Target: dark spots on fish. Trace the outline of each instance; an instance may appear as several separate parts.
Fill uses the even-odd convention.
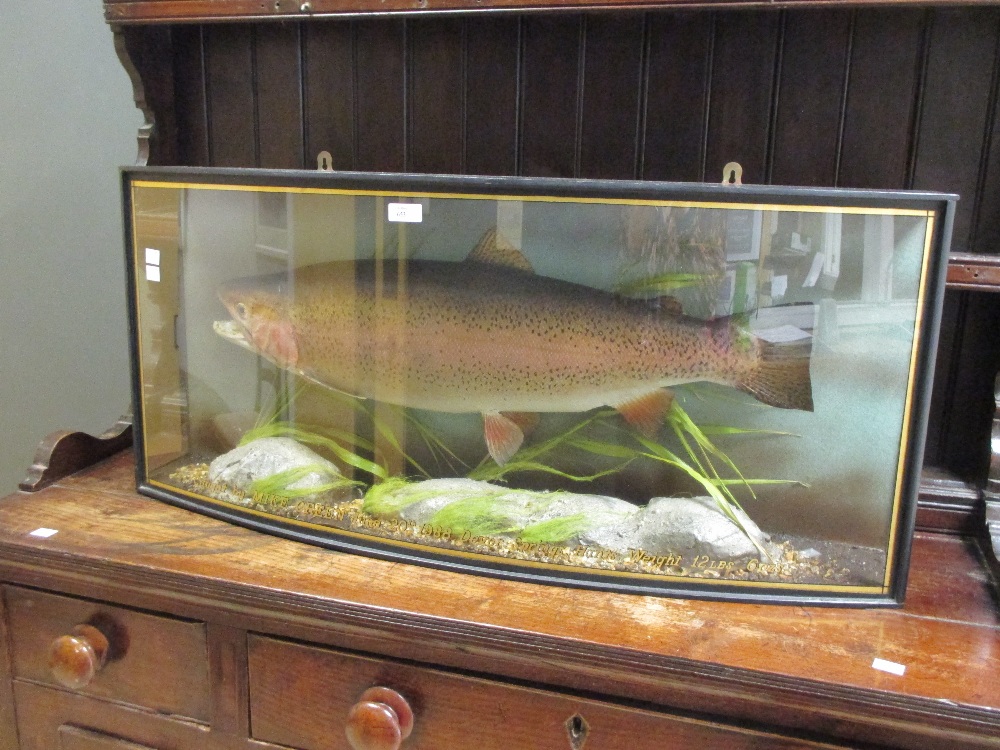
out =
[[[509,393],[515,396],[580,389],[592,391],[654,382],[661,379],[735,382],[754,352],[733,352],[733,336],[726,326],[696,321],[589,288],[501,268],[487,264],[421,262],[408,265],[405,285],[398,284],[395,263],[381,268],[381,286],[376,285],[374,263],[358,261],[352,276],[345,278],[342,265],[332,264],[302,268],[295,274],[293,316],[306,367],[323,380],[344,379],[343,370],[354,368],[350,377],[358,389],[371,388],[374,381],[402,391]]]

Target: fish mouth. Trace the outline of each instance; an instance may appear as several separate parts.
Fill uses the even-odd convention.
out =
[[[222,338],[232,343],[251,351],[255,351],[243,326],[233,320],[216,320],[212,325],[214,332]]]

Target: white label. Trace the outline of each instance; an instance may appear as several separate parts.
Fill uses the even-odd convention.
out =
[[[152,248],[145,248],[145,264],[150,265],[159,266],[160,262],[161,254],[160,250]]]
[[[809,338],[810,334],[795,326],[788,324],[774,328],[761,330],[754,333],[759,338],[774,344],[788,343]]]
[[[803,283],[803,288],[809,288],[814,287],[817,282],[824,267],[825,257],[823,253],[817,253],[814,257],[809,271]]]
[[[419,203],[389,203],[387,208],[388,212],[388,221],[393,222],[416,223],[422,222],[422,214],[423,206]]]
[[[30,532],[29,531],[29,535],[36,537],[43,538],[48,538],[58,533],[58,530],[53,529],[49,528],[42,527]]]
[[[779,276],[774,276],[771,282],[771,296],[775,298],[782,298],[785,294],[787,290],[787,285],[788,279],[787,275],[777,275]]]
[[[160,282],[160,268],[155,265],[146,264],[146,275],[147,281],[154,282]]]
[[[905,665],[877,658],[872,661],[872,668],[878,670],[901,676],[905,673]]]

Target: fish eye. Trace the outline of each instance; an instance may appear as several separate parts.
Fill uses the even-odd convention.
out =
[[[240,302],[235,305],[234,309],[238,317],[242,320],[246,320],[248,312],[245,303]]]

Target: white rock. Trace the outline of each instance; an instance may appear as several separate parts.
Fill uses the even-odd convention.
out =
[[[319,470],[312,471],[288,485],[289,489],[308,489],[327,484],[341,474],[334,464],[295,440],[285,437],[267,437],[255,440],[219,456],[210,463],[208,474],[208,479],[249,493],[254,482],[297,467],[320,466]],[[307,496],[301,499],[308,500],[313,496]]]
[[[396,490],[395,497],[405,501],[407,495],[421,498],[399,510],[397,516],[420,524],[432,522],[438,511],[456,502],[477,498],[490,498],[487,511],[492,527],[512,529],[499,535],[514,539],[525,528],[539,523],[581,515],[586,519],[583,528],[560,543],[570,546],[581,545],[604,548],[626,555],[631,549],[641,549],[652,555],[699,553],[726,560],[759,553],[748,533],[763,546],[769,539],[750,518],[734,507],[734,512],[742,521],[746,532],[724,514],[711,497],[681,498],[654,498],[644,509],[614,497],[578,494],[565,492],[547,493],[523,491],[468,479],[436,479],[411,484]]]
[[[757,549],[750,536],[763,545],[769,539],[750,518],[737,507],[732,509],[742,523],[742,529],[722,512],[714,499],[703,496],[691,498],[673,497],[652,498],[644,512],[636,535],[637,547],[655,555],[674,553],[696,552],[720,559],[736,558],[758,554]]]

